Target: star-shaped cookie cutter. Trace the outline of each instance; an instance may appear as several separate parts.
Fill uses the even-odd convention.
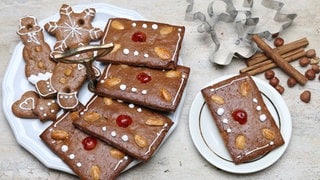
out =
[[[234,57],[247,58],[251,57],[256,51],[258,49],[255,44],[251,41],[251,37],[253,34],[257,34],[261,37],[271,40],[273,36],[279,33],[284,29],[290,26],[297,15],[295,14],[284,14],[280,12],[284,4],[280,2],[272,0],[260,0],[260,2],[262,9],[268,9],[275,12],[275,14],[271,21],[278,23],[280,27],[272,31],[265,29],[270,27],[260,23],[262,17],[255,17],[254,10],[255,10],[253,0],[243,0],[243,2],[239,4],[240,1],[232,0],[214,0],[209,3],[207,10],[208,17],[203,13],[201,11],[193,13],[194,0],[187,0],[189,3],[186,12],[185,20],[192,21],[198,20],[202,22],[198,27],[198,32],[203,33],[208,33],[215,45],[213,52],[209,59],[213,63],[224,65],[228,65]],[[222,9],[215,6],[220,2],[225,4],[225,11],[223,12],[217,13],[217,9]],[[261,12],[260,8],[257,12]],[[256,28],[261,27],[263,28]]]

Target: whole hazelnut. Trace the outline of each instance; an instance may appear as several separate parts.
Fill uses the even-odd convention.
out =
[[[316,55],[316,51],[314,49],[310,49],[306,51],[306,57],[311,58],[315,57]]]
[[[314,63],[311,67],[311,68],[316,74],[320,72],[320,70],[319,65],[315,64]]]
[[[295,79],[291,77],[289,79],[288,77],[287,83],[288,87],[294,87],[297,83],[296,79]]]
[[[281,94],[283,94],[284,90],[285,90],[284,87],[279,84],[275,86],[275,89]]]
[[[279,79],[276,77],[274,77],[269,80],[269,84],[274,87],[276,87],[279,83]]]
[[[315,78],[316,73],[313,71],[315,70],[309,69],[305,72],[305,77],[309,80],[314,80]]]
[[[270,70],[267,70],[264,74],[266,79],[270,80],[271,79],[275,76],[275,75],[274,71]]]
[[[302,101],[306,103],[310,102],[311,98],[311,92],[308,90],[303,91],[300,95],[301,102]]]
[[[278,47],[283,45],[284,43],[284,39],[280,37],[277,37],[276,39],[275,37],[274,44],[277,48]]]
[[[310,59],[306,57],[303,57],[299,59],[299,63],[301,67],[304,67],[310,64]]]

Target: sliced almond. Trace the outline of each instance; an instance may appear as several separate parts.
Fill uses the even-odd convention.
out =
[[[124,153],[117,149],[111,149],[113,150],[109,150],[111,151],[109,152],[112,157],[118,159],[123,159],[125,155]]]
[[[70,76],[72,73],[72,69],[68,68],[66,70],[65,68],[64,75],[66,76]]]
[[[114,28],[118,30],[123,30],[124,29],[124,25],[120,22],[116,20],[115,20],[111,22],[111,27]]]
[[[240,86],[240,94],[245,97],[248,96],[248,95],[250,91],[250,85],[247,81],[243,81]]]
[[[69,135],[68,132],[67,132],[63,130],[53,130],[51,133],[51,138],[55,140],[63,140],[67,139]]]
[[[75,119],[79,118],[79,112],[75,111],[73,112],[72,113],[71,111],[70,116],[72,120],[77,120]]]
[[[181,72],[179,71],[174,70],[170,70],[166,72],[165,75],[166,77],[171,78],[176,78],[181,76]]]
[[[152,117],[148,118],[145,122],[145,124],[152,126],[160,126],[164,125],[164,123],[163,119],[155,117]]]
[[[67,83],[67,79],[62,77],[62,78],[59,79],[59,82],[62,84],[66,84]]]
[[[172,97],[170,93],[167,89],[162,88],[160,91],[161,95],[163,98],[165,100],[169,102],[172,100]]]
[[[173,31],[173,27],[171,26],[165,26],[160,29],[160,33],[161,35],[165,35],[169,34]]]
[[[212,101],[217,104],[220,105],[224,104],[225,102],[223,98],[223,97],[220,96],[215,94],[216,95],[212,95],[211,98]]]
[[[103,100],[104,104],[109,106],[110,105],[112,104],[113,100],[110,98],[104,97]]]
[[[121,44],[119,44],[115,43],[113,48],[111,52],[109,53],[111,54],[116,52],[121,48]]]
[[[246,143],[246,139],[244,135],[241,135],[237,136],[235,144],[237,149],[241,149],[241,150],[245,148]]]
[[[275,135],[274,131],[271,130],[267,128],[263,128],[265,129],[262,129],[262,134],[266,139],[270,140],[274,140],[275,139]]]
[[[93,180],[99,180],[101,176],[101,172],[99,167],[95,165],[94,164],[91,168],[91,169],[90,173]]]
[[[107,87],[112,87],[118,85],[121,81],[121,79],[112,77],[113,78],[110,78],[106,80],[105,81],[105,85],[109,86]]]
[[[167,60],[171,58],[171,56],[170,51],[164,48],[159,47],[155,47],[154,50],[157,56],[158,56],[163,60]]]
[[[44,63],[41,61],[40,61],[37,63],[38,67],[38,68],[42,69],[44,67]]]
[[[148,144],[146,138],[140,135],[135,135],[134,138],[136,143],[139,147],[143,147],[142,148],[147,146]]]
[[[84,120],[88,122],[93,122],[100,119],[101,115],[99,113],[93,112],[86,112],[84,115]]]

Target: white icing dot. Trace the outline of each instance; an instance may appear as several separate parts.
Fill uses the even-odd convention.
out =
[[[137,92],[137,88],[134,87],[132,88],[131,89],[132,92]]]
[[[45,113],[42,115],[46,117],[47,115],[47,113]]]
[[[52,108],[51,113],[54,113],[56,111],[53,109]]]
[[[262,122],[266,120],[267,118],[265,114],[261,114],[263,115],[260,115],[260,121],[262,121]]]
[[[216,90],[212,88],[211,87],[210,91],[213,92]]]
[[[80,115],[83,115],[84,114],[83,110],[81,113],[80,111]]]
[[[45,109],[42,107],[39,108],[41,111]]]
[[[46,84],[49,84],[48,80],[47,82],[46,80]]]
[[[258,100],[255,98],[253,98],[253,102],[256,103],[258,103]]]
[[[111,134],[112,137],[114,137],[118,134],[114,131],[112,131]]]
[[[100,83],[104,83],[105,81],[106,80],[101,80]]]
[[[128,156],[124,156],[124,159],[127,160],[128,158]]]
[[[256,110],[260,111],[261,110],[261,106],[257,106],[256,109]]]
[[[63,152],[67,152],[68,150],[68,146],[66,145],[62,145],[61,148],[62,153]]]
[[[231,131],[231,129],[229,128],[227,128],[227,132],[230,133]]]
[[[129,108],[134,108],[134,104],[129,104],[129,106],[128,104]]]
[[[142,110],[143,109],[139,108],[138,107],[137,112],[142,112]]]
[[[142,27],[143,28],[147,28],[147,24],[143,24]]]
[[[81,167],[83,165],[79,162],[75,165],[77,165],[77,167]]]
[[[47,104],[48,106],[52,106],[50,105],[53,103],[49,102]]]
[[[155,29],[153,30],[158,29],[158,25],[157,24],[153,24],[152,27],[152,29]]]
[[[271,140],[270,145],[274,145],[274,142],[272,141]]]
[[[135,27],[136,27],[136,23],[132,23],[132,26]]]
[[[130,49],[125,48],[124,50],[123,48],[123,54],[127,55],[127,53],[128,55],[130,51],[128,50]]]
[[[55,102],[56,101],[52,100],[51,103],[54,104]]]
[[[147,58],[149,57],[149,54],[144,54],[144,57]]]
[[[218,108],[217,113],[219,115],[223,115],[224,113],[224,109],[222,108]]]
[[[105,127],[104,125],[102,128],[102,132],[103,130],[105,132],[107,129],[106,125]]]
[[[139,52],[138,51],[134,51],[134,56],[138,56],[139,54]]]
[[[72,99],[73,97],[74,96],[70,95],[69,98]]]
[[[120,85],[120,89],[124,91],[126,89],[126,85],[122,84]]]
[[[178,31],[181,32],[183,30],[180,28],[178,28]]]
[[[145,95],[147,94],[147,90],[142,90],[142,92],[141,93]]]
[[[124,135],[120,138],[124,141],[128,141],[129,139],[130,138],[126,135]]]
[[[228,119],[224,119],[221,121],[225,124],[228,124]]]
[[[75,155],[74,154],[70,154],[69,157],[70,159],[74,159],[75,157]]]

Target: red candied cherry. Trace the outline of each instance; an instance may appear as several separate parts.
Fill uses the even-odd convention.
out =
[[[247,114],[244,110],[238,109],[236,110],[232,113],[232,115],[233,119],[241,124],[245,124],[247,121]]]
[[[151,79],[151,76],[144,72],[139,73],[136,77],[141,83],[146,83],[150,81],[151,81],[152,77]]]
[[[131,117],[127,115],[119,115],[116,120],[116,122],[118,126],[126,128],[127,127],[133,122]]]
[[[97,143],[97,139],[93,137],[86,137],[86,138],[82,140],[82,142],[84,149],[89,151],[90,150],[94,149],[96,147]]]
[[[137,42],[145,42],[146,40],[146,34],[143,32],[137,31],[139,32],[135,32],[132,36],[132,38],[131,36],[132,41]]]

